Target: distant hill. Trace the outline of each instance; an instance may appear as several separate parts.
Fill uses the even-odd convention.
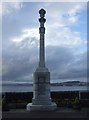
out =
[[[68,81],[64,82],[56,83],[51,83],[52,86],[87,86],[88,85],[89,87],[89,82],[85,82],[77,81]],[[10,85],[21,85],[25,86],[23,85],[30,86],[28,85],[32,86],[34,84],[30,82],[10,82],[6,83],[8,82],[4,83],[6,82],[2,83],[2,85],[7,85],[5,86]]]
[[[75,85],[80,86],[85,86],[89,85],[89,83],[85,82],[75,81],[65,81],[67,82],[55,83],[51,83],[52,86],[77,86]]]

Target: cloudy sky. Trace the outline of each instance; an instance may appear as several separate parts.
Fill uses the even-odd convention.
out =
[[[67,80],[77,80],[86,81],[87,77],[87,23],[87,3],[85,2],[54,2],[12,2],[14,3],[8,2],[3,2],[2,5],[2,12],[0,12],[0,17],[2,13],[2,69],[2,81],[5,82],[32,82],[33,80],[33,74],[38,65],[39,57],[39,20],[38,22],[39,14],[39,10],[43,7],[46,11],[46,16],[45,14],[46,20],[45,26],[46,28],[45,40],[46,58],[46,66],[49,70],[51,74],[51,82],[55,82],[59,81],[59,82]]]

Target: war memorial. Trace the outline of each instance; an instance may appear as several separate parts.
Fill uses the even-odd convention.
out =
[[[47,67],[46,69],[45,62],[45,47],[44,43],[45,39],[44,40],[45,31],[44,22],[45,24],[46,20],[44,17],[46,12],[44,9],[41,9],[39,12],[40,16],[39,23],[40,21],[40,26],[39,30],[40,36],[40,40],[39,59],[40,59],[39,61],[39,65],[34,74],[34,86],[33,84],[34,88],[33,95],[32,103],[29,103],[27,106],[27,110],[32,111],[36,111],[41,110],[39,111],[49,110],[47,111],[51,110],[55,110],[57,107],[57,105],[56,104],[51,102],[50,91],[50,72],[49,72]]]

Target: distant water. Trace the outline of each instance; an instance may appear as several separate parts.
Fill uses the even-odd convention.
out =
[[[32,92],[33,90],[33,86],[29,84],[10,84],[6,85],[3,85],[2,88],[2,92]],[[86,91],[87,90],[87,86],[51,86],[50,89],[51,87],[51,91]]]

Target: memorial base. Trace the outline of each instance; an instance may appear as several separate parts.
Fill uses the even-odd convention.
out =
[[[28,103],[30,104],[27,104],[27,111],[53,111],[57,109],[57,105],[54,103],[53,103],[50,105],[33,105],[32,103]]]

